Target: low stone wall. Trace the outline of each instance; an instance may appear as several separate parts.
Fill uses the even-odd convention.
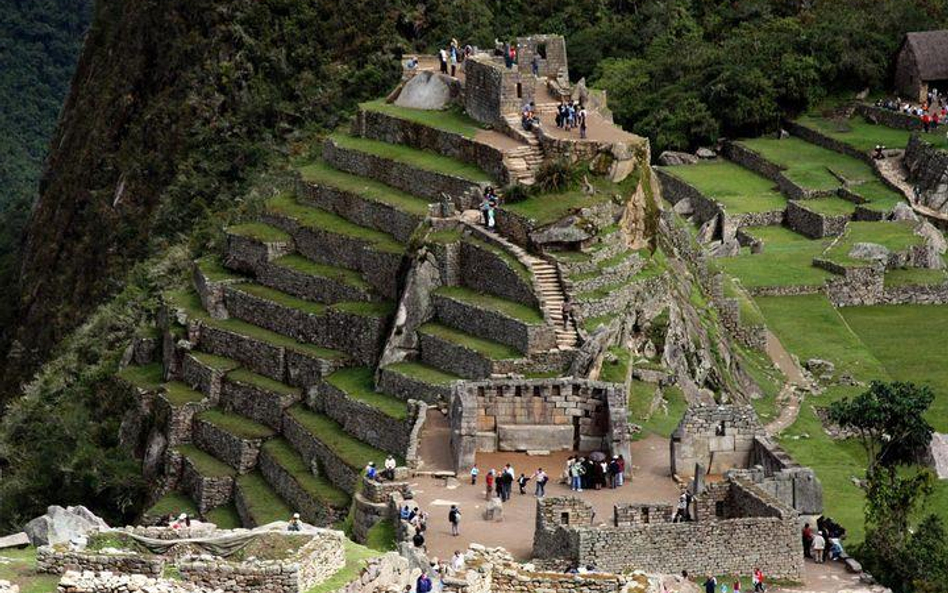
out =
[[[845,230],[846,226],[850,219],[848,215],[829,216],[807,208],[808,201],[802,201],[790,200],[787,205],[786,216],[787,224],[793,230],[810,238],[821,238],[831,236],[840,236]]]
[[[205,364],[191,354],[187,354],[182,358],[181,373],[181,380],[193,389],[202,393],[210,403],[215,404],[219,401],[223,378],[225,373],[221,370]]]
[[[799,200],[830,196],[835,194],[835,190],[816,190],[804,188],[786,177],[781,167],[767,160],[763,156],[748,148],[736,142],[727,142],[724,147],[723,154],[729,159],[775,182],[783,194],[792,200]]]
[[[613,514],[613,526],[620,526],[643,525],[654,523],[671,523],[674,517],[676,508],[673,504],[639,503],[620,503],[614,505]]]
[[[243,272],[251,272],[261,265],[293,252],[294,247],[292,241],[279,241],[262,243],[252,238],[228,233],[227,237],[224,264],[229,268]]]
[[[301,455],[311,468],[316,463],[321,474],[325,475],[333,484],[351,494],[355,493],[355,488],[361,468],[351,467],[324,444],[311,434],[295,419],[287,413],[284,417],[284,430],[283,435]],[[383,460],[376,460],[377,464]]]
[[[230,501],[233,493],[234,476],[206,476],[201,474],[189,458],[183,456],[181,462],[181,476],[177,487],[183,492],[188,494],[195,503],[201,516],[206,516],[207,512]]]
[[[577,295],[574,303],[577,317],[584,319],[600,317],[624,310],[631,303],[635,303],[641,308],[643,304],[656,298],[665,298],[669,289],[669,278],[664,274],[659,276],[640,280],[634,280],[600,298],[588,299],[581,294]]]
[[[825,291],[830,301],[836,306],[846,306],[869,305],[874,304],[883,292],[884,286],[884,265],[867,263],[864,267],[844,267],[830,261],[819,258],[814,258],[813,262],[815,266],[825,269],[837,275],[825,283]]]
[[[463,210],[475,205],[482,192],[481,184],[462,178],[411,167],[395,161],[341,147],[329,138],[323,145],[323,158],[334,167],[353,174],[374,179],[412,194],[417,195],[435,202],[441,202],[444,194],[449,196],[456,207]]]
[[[856,112],[869,120],[888,127],[913,131],[922,129],[922,125],[921,118],[900,112],[890,110],[858,102],[855,106]]]
[[[410,420],[415,417],[410,411],[404,420],[397,420],[372,406],[351,398],[343,391],[323,380],[314,385],[308,392],[307,401],[310,408],[328,416],[340,424],[347,433],[381,450],[403,457],[408,450],[411,427]],[[418,403],[410,400],[407,405],[412,410]]]
[[[539,302],[534,292],[531,278],[526,278],[501,257],[497,255],[478,240],[467,239],[461,242],[461,262],[460,277],[464,285],[476,290],[488,293],[532,307],[539,308]]]
[[[861,151],[844,142],[835,139],[816,130],[792,121],[785,121],[783,125],[788,132],[810,143],[851,157],[865,162],[871,166],[872,159],[869,153]]]
[[[175,405],[170,402],[164,392],[159,392],[154,400],[155,416],[159,425],[164,427],[163,432],[168,442],[169,448],[192,441],[192,429],[193,419],[196,414],[213,406],[209,400],[181,405]]]
[[[464,136],[386,114],[376,111],[360,109],[353,126],[353,131],[356,135],[393,144],[402,144],[416,149],[431,151],[476,166],[487,173],[502,186],[511,182],[511,177],[504,163],[503,151],[493,147]]]
[[[442,294],[434,294],[432,299],[438,318],[447,325],[477,336],[495,340],[513,347],[526,354],[549,350],[556,346],[555,330],[550,325],[543,323],[532,325],[497,312],[476,307]]]
[[[948,283],[932,285],[898,286],[900,287],[884,287],[879,299],[875,304],[888,304],[892,305],[903,304],[948,304]]]
[[[288,267],[268,263],[260,266],[254,270],[255,277],[259,283],[307,300],[325,303],[334,303],[342,301],[372,301],[378,298],[366,288],[356,287],[346,283],[298,272]]]
[[[305,343],[314,343],[326,347],[331,347],[326,338],[325,316],[289,307],[279,303],[244,291],[239,288],[228,288],[224,292],[226,306],[230,316],[249,323],[292,338]]]
[[[245,473],[254,468],[263,439],[245,439],[225,431],[208,421],[196,417],[194,424],[194,443],[201,449],[210,453],[215,457],[233,467],[240,473]]]
[[[468,380],[482,380],[491,376],[495,371],[494,362],[472,348],[428,334],[419,333],[419,346],[421,354],[421,361],[429,366],[443,370]]]
[[[751,325],[742,320],[740,313],[740,305],[738,299],[732,298],[720,298],[713,301],[718,309],[722,323],[731,335],[743,345],[756,350],[764,351],[766,347],[766,335],[767,329],[765,325]]]
[[[436,404],[450,400],[452,391],[452,384],[440,385],[434,385],[416,381],[410,377],[388,370],[383,367],[379,375],[378,390],[403,400],[416,399],[423,401],[429,404]]]
[[[224,380],[221,398],[221,404],[225,410],[233,411],[256,422],[267,425],[278,431],[282,428],[282,418],[284,410],[298,402],[303,398],[301,392],[289,393],[278,392],[263,388],[255,384],[236,380],[230,376]]]
[[[108,554],[92,552],[67,550],[58,550],[49,546],[42,546],[37,549],[37,563],[36,570],[41,573],[56,574],[62,574],[69,570],[141,574],[156,577],[161,575],[166,562],[162,556],[149,556],[137,554]]]
[[[299,512],[303,521],[312,525],[328,527],[345,518],[348,508],[332,508],[322,500],[313,498],[296,479],[293,475],[288,472],[268,453],[267,449],[263,449],[259,457],[258,467],[269,485],[285,500],[294,511]]]
[[[920,204],[944,215],[948,213],[948,151],[937,148],[914,133],[909,141],[902,160],[903,165],[908,173],[908,181],[918,188]],[[931,222],[944,231],[947,224],[942,220],[930,218]]]
[[[227,286],[238,283],[243,282],[243,279],[235,278],[231,278],[219,281],[212,280],[204,274],[198,261],[194,264],[192,274],[192,283],[201,300],[202,305],[212,318],[219,319],[227,319],[228,313],[224,301],[224,291]]]

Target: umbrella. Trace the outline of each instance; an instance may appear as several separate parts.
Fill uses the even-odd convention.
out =
[[[589,457],[592,461],[599,462],[606,460],[607,457],[605,453],[600,451],[595,451],[590,454]]]

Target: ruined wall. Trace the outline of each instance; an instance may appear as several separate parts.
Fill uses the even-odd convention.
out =
[[[384,413],[377,408],[350,397],[343,391],[323,380],[310,389],[307,399],[309,407],[330,417],[342,426],[345,432],[364,442],[384,451],[403,457],[408,452],[412,420],[416,417],[415,408],[419,405],[415,402],[409,402],[410,411],[404,419],[396,419]]]
[[[750,461],[756,435],[763,434],[764,430],[751,406],[728,405],[724,406],[711,406],[697,405],[688,409],[673,434],[670,445],[672,473],[684,477],[693,477],[696,462],[711,473],[719,474],[729,469],[747,467]]]
[[[481,53],[473,55],[464,61],[465,84],[463,94],[463,105],[468,115],[480,122],[493,125],[501,125],[505,114],[519,115],[521,106],[534,99],[536,80],[530,73],[528,64],[523,75],[518,67],[506,68],[502,59]]]
[[[568,81],[569,77],[566,46],[565,39],[559,35],[536,35],[525,37],[518,37],[517,42],[519,52],[518,61],[521,68],[524,72],[532,72],[532,67],[534,56],[539,56],[538,65],[538,76],[545,78],[556,78]]]
[[[776,183],[783,194],[792,200],[799,200],[830,196],[836,194],[835,190],[815,190],[802,187],[786,177],[781,167],[769,161],[761,155],[750,149],[736,142],[727,142],[724,147],[724,155],[729,159],[744,167],[756,172]]]
[[[910,139],[903,157],[902,163],[908,172],[908,180],[919,188],[919,199],[923,205],[944,214],[948,214],[948,151],[934,147],[914,133]]]
[[[806,207],[813,201],[801,200],[790,200],[786,212],[786,220],[789,227],[796,232],[810,238],[819,238],[842,235],[850,219],[849,215],[827,215]]]

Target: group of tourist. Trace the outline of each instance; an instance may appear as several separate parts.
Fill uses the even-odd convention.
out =
[[[919,105],[903,101],[899,98],[876,101],[876,106],[885,109],[920,118],[924,132],[936,131],[941,123],[948,121],[948,97],[941,95],[936,89],[929,92],[927,101]]]
[[[491,468],[485,476],[485,498],[490,501],[495,495],[503,502],[510,501],[513,482],[517,483],[520,495],[527,494],[526,488],[529,482],[533,481],[535,485],[534,494],[537,498],[544,498],[545,490],[549,477],[542,467],[537,469],[529,478],[522,472],[518,478],[513,468],[508,462],[500,473]],[[470,471],[471,486],[476,486],[480,472],[479,467],[475,464]]]
[[[385,460],[382,472],[378,470],[374,461],[370,461],[365,468],[365,476],[369,479],[375,481],[395,481],[395,471],[397,466],[397,462],[393,455],[388,455]]]
[[[605,487],[616,488],[623,487],[626,467],[626,463],[623,455],[617,455],[608,460],[604,456],[596,461],[592,457],[572,456],[567,459],[565,472],[572,491],[581,492],[585,490],[599,490]]]
[[[841,541],[845,536],[845,529],[830,518],[820,516],[817,520],[816,530],[812,529],[809,523],[805,524],[802,531],[802,539],[804,556],[811,559],[817,563],[823,563],[827,560],[839,560],[844,553]]]
[[[435,558],[431,560],[430,570],[423,570],[417,579],[415,585],[415,593],[437,593],[444,590],[445,586],[444,577],[451,577],[456,575],[464,570],[466,561],[464,556],[461,552],[456,550],[453,554],[450,563]],[[406,585],[403,593],[412,593],[412,585]],[[435,576],[434,580],[431,575]]]
[[[716,577],[712,576],[707,578],[703,584],[705,593],[729,593],[728,584],[722,583],[719,588],[718,582]],[[761,593],[766,590],[765,579],[763,572],[760,568],[755,568],[751,576],[751,584],[755,593]],[[741,593],[742,589],[741,580],[735,580],[731,590],[734,593]],[[684,573],[686,577],[688,573]]]
[[[456,77],[456,71],[458,64],[462,62],[474,52],[472,46],[468,45],[461,49],[457,39],[452,39],[448,47],[440,49],[438,53],[440,69],[441,74],[448,74],[452,77]]]
[[[587,112],[583,104],[574,100],[568,101],[563,99],[557,109],[557,113],[555,121],[557,127],[566,131],[570,131],[578,128],[580,134],[580,138],[585,139],[587,134]]]

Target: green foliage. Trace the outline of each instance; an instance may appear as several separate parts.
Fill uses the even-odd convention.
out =
[[[870,476],[879,465],[890,466],[900,462],[912,461],[927,447],[931,440],[933,429],[923,416],[934,400],[934,395],[930,387],[898,382],[887,383],[872,381],[868,390],[856,397],[843,399],[832,403],[828,409],[832,420],[841,426],[856,431],[867,453],[868,459],[868,471]]]
[[[582,169],[563,157],[555,160],[544,161],[535,176],[537,188],[543,192],[564,192],[576,188],[581,181]]]

